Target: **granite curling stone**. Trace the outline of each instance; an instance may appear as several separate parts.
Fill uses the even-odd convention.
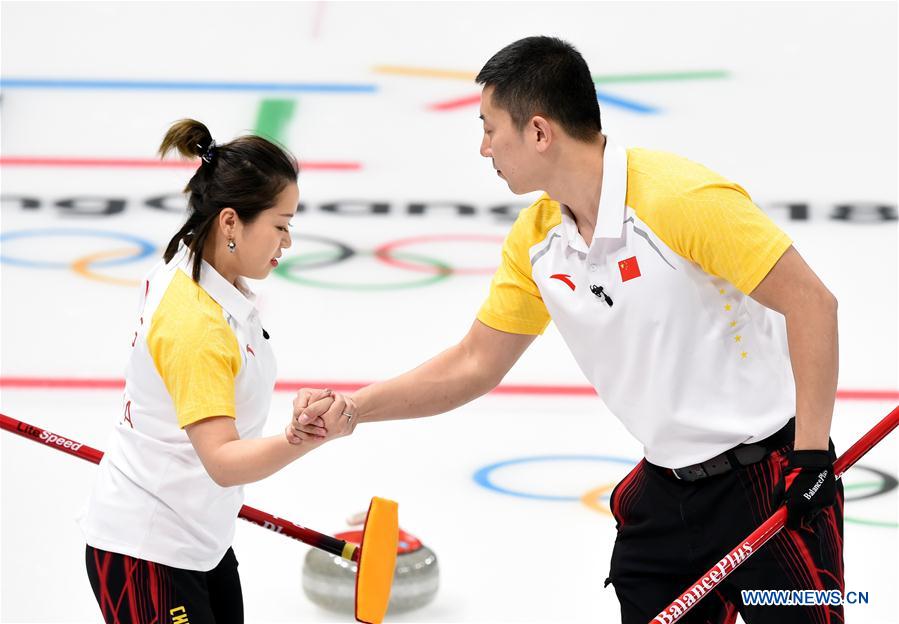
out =
[[[400,529],[399,534],[397,561],[387,614],[397,614],[420,608],[432,601],[437,592],[439,584],[439,572],[436,554],[415,537]],[[336,612],[352,614],[354,609],[357,564],[317,549],[310,549],[305,557],[302,579],[304,593],[315,604]],[[358,544],[362,536],[362,531],[349,531],[334,535],[339,539]]]

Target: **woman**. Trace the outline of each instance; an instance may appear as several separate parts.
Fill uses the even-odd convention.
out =
[[[89,579],[106,622],[242,623],[243,607],[236,559],[230,545],[242,499],[242,485],[267,477],[328,440],[352,432],[352,408],[344,397],[324,390],[314,397],[329,412],[308,432],[260,438],[269,409],[276,371],[274,356],[244,278],[265,279],[291,241],[289,226],[298,204],[297,163],[287,152],[261,137],[245,136],[217,146],[203,123],[182,119],[170,128],[159,149],[161,158],[174,149],[184,156],[200,156],[201,164],[188,184],[189,218],[168,244],[163,257],[144,280],[138,324],[127,369],[123,413],[100,467],[95,488],[80,523],[87,542],[86,561]]]

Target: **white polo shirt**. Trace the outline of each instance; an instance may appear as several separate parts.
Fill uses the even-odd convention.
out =
[[[169,264],[157,263],[144,283],[139,320],[126,373],[123,409],[99,469],[94,490],[80,521],[87,543],[93,547],[184,569],[208,571],[217,565],[232,542],[236,519],[243,500],[243,487],[219,487],[208,475],[183,428],[211,416],[233,416],[240,438],[260,437],[269,410],[276,374],[275,360],[252,301],[254,297],[241,281],[240,291],[204,261],[199,284],[191,279],[192,262],[184,246]]]
[[[504,244],[501,264],[477,318],[488,326],[511,333],[540,334],[552,318],[587,378],[613,413],[643,445],[647,460],[672,469],[704,461],[736,445],[765,438],[781,428],[795,414],[795,388],[787,347],[784,317],[748,297],[791,244],[791,240],[753,203],[745,190],[702,166],[676,155],[642,149],[625,149],[608,141],[605,148],[602,189],[595,235],[589,244],[582,239],[569,210],[545,195],[520,214]]]

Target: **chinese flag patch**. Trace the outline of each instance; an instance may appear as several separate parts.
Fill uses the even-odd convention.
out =
[[[622,280],[624,282],[641,276],[640,270],[636,256],[619,261],[618,265]]]

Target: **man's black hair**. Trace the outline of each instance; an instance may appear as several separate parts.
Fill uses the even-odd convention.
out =
[[[493,104],[507,111],[520,131],[534,115],[540,115],[558,122],[571,137],[584,141],[594,141],[601,130],[600,112],[593,80],[585,60],[571,44],[554,37],[536,36],[519,40],[501,49],[481,69],[476,78],[478,84],[495,88],[492,97]]]

